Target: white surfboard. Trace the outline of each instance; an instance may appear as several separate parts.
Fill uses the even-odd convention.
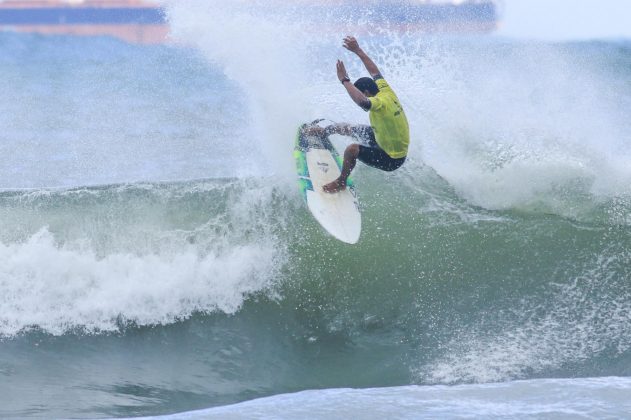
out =
[[[337,179],[341,172],[341,160],[336,150],[328,139],[303,135],[299,128],[294,153],[296,159],[300,189],[310,211],[323,228],[333,236],[343,242],[350,244],[354,244],[358,242],[361,232],[361,214],[352,179],[348,180],[346,189],[335,193],[327,193],[323,191],[323,186]]]

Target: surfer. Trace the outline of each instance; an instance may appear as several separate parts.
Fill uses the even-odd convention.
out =
[[[353,137],[361,143],[352,143],[345,149],[343,166],[339,178],[323,187],[325,192],[332,193],[345,189],[347,180],[355,166],[357,160],[375,168],[386,171],[393,171],[401,167],[406,158],[409,144],[409,128],[407,119],[396,95],[384,78],[376,65],[371,59],[360,47],[356,39],[348,35],[343,42],[344,47],[358,56],[366,68],[371,77],[362,77],[352,84],[342,61],[337,60],[337,77],[346,89],[350,97],[356,104],[369,113],[370,125],[353,125],[345,123],[334,124],[325,128],[317,126],[308,127],[306,132],[311,135],[328,136],[332,134],[339,134]]]

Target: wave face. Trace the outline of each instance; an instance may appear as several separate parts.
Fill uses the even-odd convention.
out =
[[[0,414],[7,416],[130,416],[181,412],[313,388],[475,384],[540,378],[630,376],[631,356],[631,254],[629,113],[631,46],[625,41],[566,44],[524,43],[493,38],[425,37],[382,31],[360,38],[399,95],[413,128],[410,156],[403,169],[387,174],[359,165],[354,175],[364,213],[361,243],[351,248],[327,236],[304,208],[295,183],[291,150],[297,124],[317,117],[365,123],[367,116],[352,105],[334,77],[334,59],[343,57],[353,78],[363,75],[359,62],[339,48],[340,32],[316,37],[304,30],[291,9],[271,10],[256,2],[192,1],[166,3],[177,46],[137,47],[106,39],[42,38],[36,36],[0,34],[0,77],[8,82],[0,106],[0,306]]]

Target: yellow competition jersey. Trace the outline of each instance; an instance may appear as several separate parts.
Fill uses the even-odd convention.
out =
[[[374,131],[376,140],[379,146],[392,158],[397,159],[407,156],[409,143],[409,125],[405,114],[394,91],[384,79],[380,78],[375,81],[379,89],[379,91],[376,96],[368,98],[371,103],[369,114],[370,123]]]

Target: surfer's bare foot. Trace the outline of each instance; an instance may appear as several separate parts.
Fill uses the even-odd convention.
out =
[[[323,190],[328,193],[333,193],[341,191],[345,189],[346,187],[346,181],[344,180],[336,179],[336,180],[330,183],[323,186]]]

